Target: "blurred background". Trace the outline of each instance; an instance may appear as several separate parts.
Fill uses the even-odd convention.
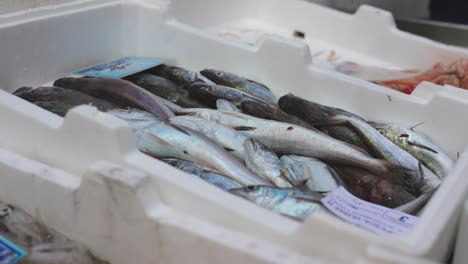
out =
[[[403,30],[449,44],[468,47],[468,0],[306,0],[312,2],[347,12],[353,13],[358,9],[360,5],[366,4],[387,10],[393,13],[398,27]]]

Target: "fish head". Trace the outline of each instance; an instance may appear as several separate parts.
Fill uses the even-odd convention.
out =
[[[178,67],[172,66],[173,67],[168,67],[166,70],[167,77],[172,80],[178,83],[182,84],[182,83],[186,84],[196,82],[197,80],[197,73],[189,70]]]
[[[224,85],[232,87],[237,87],[247,83],[247,80],[234,74],[219,70],[211,69],[206,69],[201,71],[201,74],[217,84]]]
[[[240,188],[236,188],[229,191],[234,194],[250,201],[255,201],[260,197],[261,197],[265,195],[265,189],[263,189],[267,186],[253,185],[249,185],[251,186],[247,186]]]
[[[0,222],[3,218],[4,219],[12,214],[13,208],[10,206],[6,204],[0,202]]]

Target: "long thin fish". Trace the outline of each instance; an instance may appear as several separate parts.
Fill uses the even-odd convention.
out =
[[[54,81],[54,86],[56,86],[79,91],[89,95],[101,98],[123,107],[136,107],[145,110],[162,119],[166,120],[173,116],[174,116],[173,112],[161,102],[157,96],[130,82],[120,79],[98,78],[62,78]]]
[[[267,181],[250,172],[240,161],[214,142],[202,134],[189,128],[183,127],[184,133],[168,124],[157,119],[150,123],[146,123],[140,119],[134,120],[132,112],[136,112],[139,117],[138,111],[135,110],[130,112],[120,111],[111,111],[110,113],[128,122],[133,127],[133,131],[136,136],[138,149],[144,152],[161,158],[170,157],[188,160],[192,161],[206,167],[216,170],[238,182],[245,185],[271,185]]]

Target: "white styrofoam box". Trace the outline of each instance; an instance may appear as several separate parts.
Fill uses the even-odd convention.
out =
[[[391,1],[385,0],[331,0],[329,6],[343,10],[353,12],[358,9],[361,5],[365,4],[370,5],[387,10],[391,12],[398,17],[414,17],[425,18],[429,17],[429,0],[414,0],[410,1],[400,0],[396,0]]]
[[[191,8],[187,8],[187,1],[181,0],[172,0],[170,6],[171,10],[170,14],[180,22],[197,29],[217,36],[221,35],[230,36],[229,39],[237,42],[254,44],[261,37],[272,33],[292,40],[294,31],[300,31],[305,33],[304,43],[308,44],[311,53],[316,54],[322,51],[335,50],[338,57],[363,64],[387,67],[393,69],[427,69],[437,62],[452,62],[457,59],[468,55],[468,50],[452,47],[401,31],[396,26],[392,14],[387,11],[365,5],[361,6],[355,14],[349,14],[311,3],[299,0],[284,1],[280,0],[241,0],[237,1],[197,0],[190,1]],[[233,36],[224,32],[234,32]]]
[[[41,85],[88,65],[125,56],[156,56],[166,58],[170,63],[196,70],[206,67],[224,69],[266,83],[279,95],[290,92],[321,103],[346,109],[368,118],[409,125],[424,122],[418,129],[426,134],[454,159],[460,154],[456,169],[449,175],[427,206],[412,233],[396,236],[379,236],[343,222],[329,215],[316,213],[302,224],[264,210],[248,202],[217,189],[174,168],[138,153],[129,131],[116,119],[85,107],[69,113],[62,123],[61,119],[6,92],[0,92],[0,119],[9,126],[0,128],[0,147],[81,176],[97,160],[104,160],[142,171],[150,175],[158,195],[168,208],[231,231],[250,235],[292,250],[307,257],[318,255],[347,263],[390,255],[401,256],[424,257],[443,261],[451,252],[457,219],[463,198],[468,189],[468,181],[464,175],[468,170],[468,158],[465,151],[468,116],[463,114],[468,104],[464,91],[451,87],[441,87],[426,83],[415,89],[416,96],[410,96],[353,78],[317,69],[310,65],[310,51],[306,44],[275,36],[267,36],[254,46],[248,46],[219,38],[181,23],[173,18],[168,1],[113,1],[79,2],[59,8],[44,8],[14,17],[0,18],[0,88],[10,92],[23,85]],[[152,202],[142,198],[143,204]]]
[[[461,214],[459,226],[456,243],[453,259],[453,264],[463,264],[467,262],[468,258],[467,246],[468,244],[468,201],[465,201],[463,206],[463,210]]]
[[[14,12],[45,6],[55,5],[70,2],[76,0],[0,0],[0,14],[4,14]]]

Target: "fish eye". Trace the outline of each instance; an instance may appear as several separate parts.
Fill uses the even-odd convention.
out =
[[[179,70],[175,70],[174,73],[174,75],[178,76],[182,74],[183,73]]]
[[[257,186],[249,185],[251,186],[247,186],[246,189],[249,191],[254,191],[258,189],[258,186]]]
[[[215,72],[215,75],[219,77],[223,76],[224,74],[221,72]]]

